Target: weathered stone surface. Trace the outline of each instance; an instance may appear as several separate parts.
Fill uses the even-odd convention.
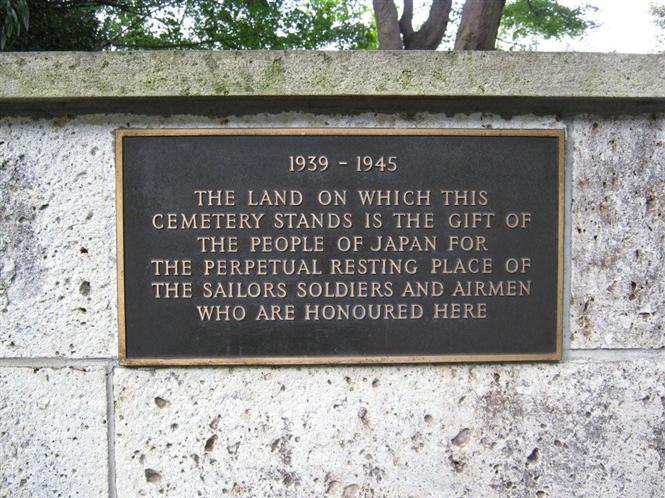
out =
[[[377,96],[566,97],[646,99],[665,99],[665,56],[624,54],[482,52],[378,52],[254,51],[231,52],[154,51],[146,52],[0,54],[0,102],[40,99],[69,100],[79,98],[262,96]]]
[[[665,367],[657,361],[626,362],[573,362],[559,365],[431,366],[368,368],[274,368],[139,370],[120,369],[115,376],[117,480],[119,497],[148,496],[373,497],[506,496],[659,496],[665,482]]]
[[[97,357],[114,355],[116,351],[114,174],[112,126],[99,120],[75,121],[5,120],[0,121],[0,217],[2,221],[0,249],[0,356],[29,357]]]
[[[84,370],[68,368],[53,369],[47,368],[39,369],[2,367],[0,371],[0,498],[35,497],[100,497],[108,494],[107,439],[105,381],[104,368],[91,368]]]
[[[572,156],[569,162],[573,170],[571,308],[571,348],[665,348],[665,334],[663,319],[665,312],[665,280],[663,273],[665,262],[665,121],[661,115],[652,116],[603,118],[594,116],[575,119],[569,131]]]

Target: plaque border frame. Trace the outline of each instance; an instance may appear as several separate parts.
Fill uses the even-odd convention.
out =
[[[563,346],[565,200],[565,128],[505,128],[501,129],[485,128],[270,128],[240,128],[119,128],[115,130],[116,246],[117,258],[118,358],[121,366],[167,366],[316,365],[388,364],[455,363],[475,362],[480,363],[505,362],[561,361]],[[149,357],[133,358],[127,356],[126,345],[124,258],[123,137],[186,136],[274,136],[343,136],[347,135],[364,136],[440,136],[547,137],[557,138],[558,158],[557,294],[556,334],[556,351],[551,353],[516,353],[424,355],[316,356],[184,357]]]

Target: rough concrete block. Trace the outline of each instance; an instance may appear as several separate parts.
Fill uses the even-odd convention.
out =
[[[59,356],[78,357],[98,357],[115,355],[116,348],[114,174],[112,127],[99,121],[6,119],[0,121],[0,217],[2,221],[0,246],[0,356],[47,357]]]
[[[100,497],[108,494],[107,418],[105,387],[105,370],[101,368],[76,369],[70,368],[44,369],[1,367],[0,372],[0,498],[67,497]]]
[[[575,119],[570,130],[571,156],[569,160],[573,170],[571,307],[571,348],[665,348],[665,332],[663,322],[665,311],[665,280],[662,275],[665,264],[665,124],[663,116],[653,116],[603,118],[599,116]]]
[[[544,496],[658,496],[665,484],[665,366],[655,361],[593,363],[578,362],[556,365],[426,366],[355,368],[269,368],[138,370],[118,369],[115,378],[117,481],[119,497],[148,496],[345,497]]]

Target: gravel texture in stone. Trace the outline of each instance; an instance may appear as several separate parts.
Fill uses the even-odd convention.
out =
[[[575,119],[569,129],[573,188],[572,215],[571,348],[665,348],[665,280],[663,272],[665,265],[665,132],[663,116],[651,116],[604,118],[599,116]]]
[[[98,120],[56,120],[2,119],[0,123],[0,217],[2,221],[0,247],[0,356],[37,357],[107,357],[115,354],[116,309],[114,187],[113,126]]]
[[[106,496],[108,492],[107,412],[105,385],[105,370],[101,368],[76,369],[72,368],[23,368],[1,367],[0,372],[0,498],[71,497],[85,498]]]
[[[537,496],[659,496],[665,482],[665,368],[658,361],[585,362],[549,365],[424,366],[355,368],[268,368],[141,370],[120,369],[115,376],[117,480],[119,497],[147,496],[348,497]]]

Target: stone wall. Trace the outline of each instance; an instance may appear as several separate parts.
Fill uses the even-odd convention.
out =
[[[591,71],[600,76],[615,63],[621,70],[599,83],[615,101],[599,101],[594,91],[577,88],[575,95],[552,95],[553,88],[566,89],[566,83],[547,84],[550,67],[533,68],[540,54],[509,55],[530,71],[529,93],[515,81],[515,99],[500,102],[483,100],[476,87],[510,80],[496,59],[507,54],[479,54],[490,72],[473,76],[473,65],[447,85],[441,66],[459,64],[457,55],[418,55],[420,67],[401,87],[391,79],[388,87],[398,107],[418,106],[418,87],[428,84],[422,95],[442,98],[428,110],[394,113],[384,104],[358,112],[356,99],[387,96],[374,80],[346,82],[351,90],[326,106],[288,99],[306,96],[305,87],[324,99],[326,90],[316,85],[310,58],[326,58],[330,75],[357,63],[352,55],[257,53],[211,55],[217,65],[202,62],[196,74],[185,71],[191,93],[212,99],[209,112],[199,112],[208,104],[180,98],[179,71],[158,78],[173,54],[139,55],[153,62],[137,81],[95,89],[87,68],[113,56],[73,54],[0,57],[0,87],[5,89],[0,105],[0,497],[102,496],[391,497],[499,496],[660,496],[665,485],[665,277],[665,116],[662,112],[664,57],[550,55],[573,79]],[[563,362],[552,364],[497,364],[201,368],[122,368],[117,363],[114,173],[114,129],[124,127],[316,127],[486,127],[565,128],[567,161],[566,306]],[[247,92],[254,98],[271,98],[267,113],[256,100],[242,113],[239,90],[226,97],[197,92],[191,81],[208,81],[231,63],[240,64],[253,82],[252,63],[261,68],[276,58],[305,71],[284,91],[267,86]],[[364,64],[415,64],[407,58],[380,54],[356,56]],[[655,73],[656,81],[636,75],[631,83],[616,76],[624,70],[630,63]],[[467,86],[463,104],[446,101],[465,78],[477,86]],[[63,69],[65,76],[44,77],[47,61]],[[512,90],[503,86],[489,96],[508,99]],[[579,98],[581,112],[561,98]],[[555,112],[535,113],[544,103]],[[154,86],[146,84],[154,71]]]

